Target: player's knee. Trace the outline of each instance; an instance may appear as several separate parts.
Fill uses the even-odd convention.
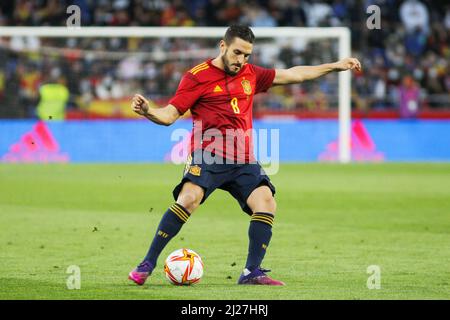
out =
[[[261,197],[258,202],[254,209],[254,212],[265,212],[275,214],[277,206],[276,202],[274,198],[271,194],[269,194]]]
[[[185,192],[178,197],[177,202],[178,203],[191,213],[200,205],[201,198],[199,200],[195,193],[191,192]]]
[[[181,204],[185,209],[191,213],[196,209],[197,209],[198,205],[195,200],[195,196],[194,195],[189,193],[185,193],[185,194],[179,196],[177,200],[177,203]]]
[[[190,183],[186,183],[183,187],[178,197],[177,202],[178,203],[191,213],[199,206],[204,194],[204,192],[202,188],[196,185]]]

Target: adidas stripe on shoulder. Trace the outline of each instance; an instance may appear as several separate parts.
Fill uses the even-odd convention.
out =
[[[188,72],[194,75],[196,75],[200,72],[205,70],[209,68],[209,65],[205,62],[194,67]]]

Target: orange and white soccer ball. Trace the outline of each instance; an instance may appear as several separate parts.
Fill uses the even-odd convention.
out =
[[[203,263],[201,257],[197,253],[189,249],[183,248],[175,251],[170,254],[165,261],[164,269],[166,277],[172,284],[179,285],[188,285],[193,284],[199,282],[203,274]]]

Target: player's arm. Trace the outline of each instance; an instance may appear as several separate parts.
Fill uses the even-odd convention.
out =
[[[275,69],[275,76],[273,81],[273,85],[280,85],[298,83],[308,80],[312,80],[320,77],[332,72],[344,71],[349,70],[361,70],[361,63],[355,58],[348,58],[332,63],[323,64],[315,66],[297,66],[287,69]]]
[[[180,114],[174,106],[170,104],[162,108],[154,108],[150,107],[149,101],[142,96],[143,95],[136,94],[133,98],[131,106],[132,110],[138,114],[145,117],[149,120],[155,123],[162,125],[168,126],[175,122],[180,116]]]

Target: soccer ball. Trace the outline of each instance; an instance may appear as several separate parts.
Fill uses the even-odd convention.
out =
[[[203,274],[203,263],[201,257],[195,252],[189,249],[183,248],[175,251],[170,254],[165,261],[164,269],[166,277],[172,284],[179,285],[188,285],[193,284],[199,282]]]

